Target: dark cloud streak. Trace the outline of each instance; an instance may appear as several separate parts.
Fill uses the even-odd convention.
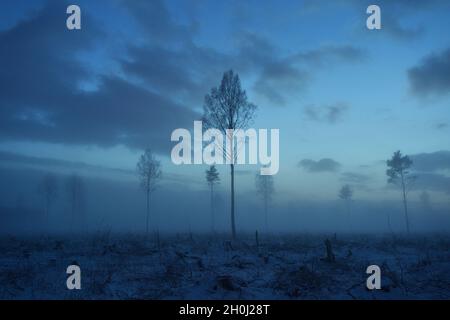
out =
[[[333,124],[341,120],[344,114],[349,108],[348,104],[342,103],[337,103],[329,105],[321,106],[309,105],[304,108],[304,112],[306,116],[309,120],[328,123]]]
[[[425,172],[431,172],[441,170],[450,170],[450,151],[438,151],[431,153],[423,153],[412,155],[410,157],[413,162],[413,168],[418,171]]]
[[[417,65],[408,70],[408,77],[412,93],[417,96],[439,95],[450,94],[450,48],[449,48],[439,53],[433,53],[422,59],[422,61]]]
[[[116,75],[94,75],[78,58],[79,53],[95,49],[95,44],[100,42],[103,33],[88,15],[83,15],[84,23],[89,25],[89,31],[68,31],[61,22],[60,13],[66,11],[64,2],[52,1],[35,15],[11,28],[0,33],[0,85],[2,89],[0,96],[0,133],[3,140],[45,141],[55,143],[85,145],[94,145],[106,147],[122,144],[132,148],[143,148],[149,145],[157,151],[167,151],[170,146],[170,132],[175,128],[187,125],[200,116],[190,109],[182,106],[156,91],[151,91]],[[79,84],[90,79],[95,76],[99,84],[95,91],[82,91]]]
[[[298,164],[298,166],[304,169],[308,172],[312,173],[329,172],[336,172],[340,169],[341,165],[336,161],[332,159],[328,158],[324,158],[317,161],[309,159],[305,159],[301,160]]]

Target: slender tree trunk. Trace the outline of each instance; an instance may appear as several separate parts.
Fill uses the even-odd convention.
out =
[[[45,216],[46,214],[45,220],[46,218],[47,229],[49,225],[49,213],[50,201],[47,197],[46,202],[46,209]]]
[[[233,241],[236,237],[235,222],[235,207],[234,188],[234,164],[232,164],[230,165],[231,169],[231,221],[232,237]]]
[[[49,199],[47,195],[46,199],[45,210],[45,230],[44,232],[47,236],[49,232]]]
[[[347,212],[348,226],[348,230],[351,231],[351,221],[350,217],[351,215],[351,211],[350,204],[351,206],[350,200],[345,201],[347,202]]]
[[[215,231],[215,224],[214,209],[214,205],[213,201],[214,199],[214,195],[213,184],[211,184],[210,194],[211,216],[211,230],[214,235]]]
[[[192,241],[193,239],[191,224],[191,221],[189,215],[188,217],[188,226],[189,240]]]
[[[408,213],[407,203],[407,199],[405,187],[404,178],[403,174],[401,174],[402,187],[403,199],[404,210],[405,216],[407,233],[409,234],[410,232],[410,227]]]
[[[387,214],[388,226],[389,230],[391,234],[393,234],[393,230],[391,224],[390,213]]]
[[[150,194],[151,193],[147,192],[147,202],[146,219],[146,235],[148,235],[149,225],[149,202]]]
[[[75,202],[76,200],[74,195],[72,193],[71,213],[71,233],[73,233],[74,229],[74,223],[75,217],[74,219],[75,213]]]
[[[264,198],[264,205],[265,221],[265,228],[267,234],[268,232],[268,205],[267,198]]]

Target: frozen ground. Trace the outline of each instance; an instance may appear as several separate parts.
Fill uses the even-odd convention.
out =
[[[191,239],[186,235],[161,237],[160,244],[152,237],[146,240],[144,236],[128,235],[112,235],[105,233],[94,236],[73,238],[43,237],[1,237],[0,242],[0,299],[450,299],[450,235],[419,235],[412,237],[378,236],[290,235],[272,236],[268,238],[261,236],[257,247],[254,235],[248,235],[232,243],[221,236],[195,236]],[[382,271],[382,290],[368,291],[365,287],[367,265],[378,264]],[[69,291],[66,287],[66,269],[69,264],[78,264],[81,268],[81,281],[82,289]],[[330,238],[336,261],[332,262],[326,261],[325,238]]]

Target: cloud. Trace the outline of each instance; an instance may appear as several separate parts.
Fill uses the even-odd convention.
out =
[[[408,70],[408,76],[411,92],[417,96],[444,95],[450,93],[450,47],[442,52],[430,54],[422,59],[422,60],[418,65],[413,67]]]
[[[185,103],[193,107],[198,107],[202,105],[204,96],[211,88],[219,82],[224,70],[234,67],[239,70],[239,66],[234,64],[230,56],[222,54],[214,50],[206,48],[202,48],[190,43],[184,45],[182,50],[166,48],[152,44],[140,47],[131,45],[128,49],[129,60],[122,60],[122,68],[129,75],[134,76],[143,81],[148,89],[159,93]]]
[[[450,194],[450,177],[446,176],[442,174],[430,173],[419,173],[415,181],[413,187],[414,190],[426,190],[442,192]]]
[[[330,2],[325,0],[307,0],[302,3],[305,9],[312,13],[327,10],[332,10],[336,12],[342,8],[354,15],[358,21],[355,24],[360,35],[367,36],[366,21],[368,15],[365,14],[368,6],[374,4],[378,5],[381,9],[381,14],[382,30],[377,35],[387,36],[398,41],[411,41],[421,36],[426,32],[425,23],[420,26],[421,20],[417,21],[417,12],[425,12],[428,10],[446,10],[449,6],[448,1],[442,0],[432,0],[428,1],[414,0],[398,0],[394,1],[386,0],[379,0],[375,3],[370,0],[343,0]]]
[[[182,26],[171,15],[162,1],[120,1],[115,9],[123,7],[141,32],[134,38],[117,40],[121,47],[119,51],[127,54],[108,53],[106,57],[96,55],[105,40],[110,38],[109,30],[103,30],[94,16],[89,16],[89,12],[83,14],[83,24],[90,27],[74,33],[61,26],[61,12],[65,12],[66,3],[59,1],[51,1],[39,11],[0,33],[0,135],[2,140],[39,141],[54,143],[108,147],[122,145],[132,148],[152,147],[156,152],[167,152],[171,145],[170,134],[173,129],[190,126],[192,121],[201,117],[195,110],[200,109],[205,94],[220,81],[223,71],[232,68],[249,78],[253,78],[255,91],[273,103],[284,104],[290,92],[296,92],[305,87],[311,76],[309,67],[350,60],[359,55],[358,48],[331,46],[283,57],[274,45],[264,38],[255,34],[243,33],[234,51],[223,53],[213,49],[196,45],[194,41],[195,31],[194,22]],[[101,72],[93,67],[104,62],[105,58],[117,66],[112,70],[107,68]],[[331,122],[338,118],[341,110],[330,109],[327,117]],[[83,84],[93,82],[96,86],[91,90],[83,90]]]
[[[349,45],[324,45],[324,46],[311,50],[295,54],[290,58],[293,60],[301,63],[305,63],[309,65],[323,67],[331,63],[342,62],[356,62],[363,61],[367,56],[366,52],[359,48]]]
[[[184,41],[190,39],[196,27],[192,24],[187,26],[179,24],[171,17],[170,13],[165,5],[164,1],[158,0],[149,1],[143,0],[133,0],[135,1],[120,0],[120,5],[127,10],[132,18],[138,25],[143,33],[144,37],[150,37],[152,41],[161,44],[174,41]]]
[[[278,61],[270,64],[266,64],[263,69],[259,78],[256,82],[254,86],[255,91],[266,98],[271,102],[277,106],[281,106],[286,104],[286,93],[302,90],[306,87],[311,76],[305,71],[298,69],[295,67],[284,61]]]
[[[368,182],[369,180],[370,182],[370,177],[366,175],[358,173],[350,172],[343,172],[341,175],[340,179],[341,181],[346,183],[363,184]]]
[[[62,169],[69,173],[76,171],[90,170],[97,173],[101,171],[108,171],[111,173],[122,173],[126,174],[135,173],[125,169],[110,168],[96,165],[92,165],[79,161],[72,161],[50,158],[28,156],[12,152],[0,151],[0,165],[7,167],[32,167],[38,169],[50,171],[56,169]]]
[[[382,34],[386,35],[397,41],[408,42],[412,41],[422,36],[426,31],[425,24],[421,20],[417,20],[417,11],[424,12],[428,10],[432,10],[439,7],[439,1],[402,0],[398,1],[394,1],[384,0],[377,3],[381,9]],[[369,0],[364,4],[366,9],[368,5],[372,4]]]
[[[439,151],[431,153],[422,153],[409,156],[413,162],[413,166],[414,170],[424,172],[431,172],[441,170],[450,170],[450,151]]]
[[[361,190],[368,192],[373,190],[368,186],[368,184],[371,180],[371,179],[368,175],[352,172],[343,172],[340,177],[339,179],[342,183],[351,185],[352,186],[356,189]]]
[[[299,162],[298,166],[301,167],[307,171],[311,173],[326,172],[337,172],[341,166],[339,163],[332,159],[328,158],[324,158],[317,161],[309,159],[304,159]]]
[[[308,119],[313,121],[326,122],[333,124],[341,120],[343,115],[349,107],[346,103],[336,103],[335,104],[322,106],[309,105],[304,108],[304,112]]]
[[[41,10],[26,20],[21,21],[9,29],[0,32],[0,85],[2,89],[0,95],[0,139],[11,140],[42,141],[55,143],[102,146],[107,147],[121,144],[133,148],[143,148],[149,146],[160,152],[168,150],[170,146],[170,132],[175,128],[186,126],[200,116],[191,109],[180,104],[160,92],[150,90],[127,79],[114,74],[93,74],[88,65],[79,58],[80,54],[90,51],[95,52],[97,43],[101,43],[104,33],[87,13],[83,17],[84,24],[89,26],[89,31],[70,32],[60,24],[61,12],[65,12],[65,4],[60,1],[51,1]],[[98,84],[95,90],[88,91],[82,90],[80,84],[95,78]],[[95,65],[95,55],[90,62]]]
[[[435,126],[435,128],[440,130],[443,129],[448,128],[449,126],[449,124],[444,122],[439,122],[441,123],[437,123]]]
[[[122,61],[124,70],[144,81],[150,88],[164,92],[194,104],[201,104],[204,96],[220,79],[224,70],[233,69],[240,74],[250,78],[255,79],[252,87],[255,92],[270,103],[278,106],[286,104],[288,95],[304,90],[312,79],[314,71],[321,67],[330,67],[339,63],[352,63],[361,61],[367,56],[367,52],[351,45],[327,45],[310,50],[294,52],[288,55],[283,55],[277,47],[266,38],[254,32],[244,31],[237,32],[234,40],[236,45],[227,52],[220,52],[214,49],[196,45],[194,28],[189,26],[182,26],[177,24],[162,4],[146,6],[147,2],[140,2],[123,2],[134,19],[145,31],[148,27],[151,31],[144,44],[139,46],[131,45],[128,51],[129,59]],[[156,11],[159,18],[153,19]],[[163,44],[157,39],[164,39]],[[156,28],[155,24],[161,25]]]
[[[286,57],[272,56],[271,60],[265,61],[260,77],[255,86],[256,91],[264,95],[271,101],[280,105],[285,105],[285,100],[279,91],[296,92],[306,89],[305,88],[313,78],[313,74],[318,68],[331,67],[336,64],[360,62],[366,58],[367,53],[361,49],[350,45],[327,45],[312,50],[300,51]]]
[[[109,179],[114,178],[118,179],[125,178],[129,180],[136,180],[136,171],[128,169],[116,168],[97,165],[93,165],[80,161],[72,161],[50,158],[28,156],[11,152],[0,151],[0,167],[11,168],[29,168],[44,172],[56,172],[66,174],[71,174],[74,172],[85,174],[88,176],[95,176],[104,177]],[[203,181],[197,177],[183,174],[169,173],[165,172],[162,177],[162,181],[179,183],[204,185]]]
[[[421,36],[425,32],[425,28],[423,26],[407,27],[402,24],[399,19],[398,15],[388,14],[382,14],[382,29],[387,32],[394,38],[400,40],[409,41],[417,38]]]
[[[193,33],[185,33],[183,37],[177,36],[169,37],[164,46],[154,41],[152,37],[144,45],[138,46],[131,45],[128,51],[129,59],[122,62],[124,71],[143,80],[151,89],[160,91],[197,106],[202,105],[204,95],[219,82],[223,72],[231,68],[242,76],[254,79],[252,88],[259,96],[276,105],[285,105],[288,94],[304,89],[309,81],[311,76],[309,71],[303,69],[298,63],[298,59],[294,59],[290,56],[285,57],[279,51],[275,45],[266,38],[251,32],[240,32],[236,37],[235,41],[236,45],[226,53],[195,44]],[[137,20],[143,24],[150,24],[151,19],[142,19]],[[164,24],[168,23],[165,18]]]

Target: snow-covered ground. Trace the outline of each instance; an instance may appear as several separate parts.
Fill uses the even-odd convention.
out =
[[[186,235],[161,236],[159,243],[154,236],[147,237],[129,234],[125,235],[112,235],[105,233],[93,236],[65,238],[61,237],[1,237],[0,242],[0,299],[450,299],[450,235],[383,236],[361,235],[273,235],[269,237],[259,236],[259,247],[254,235],[241,236],[237,241],[231,242],[224,236],[195,235],[191,238]],[[366,289],[366,267],[374,264],[381,266],[381,290],[370,291]],[[66,286],[66,267],[72,263],[81,267],[81,290],[68,290]],[[336,262],[327,261],[324,241],[327,237],[331,242]]]

